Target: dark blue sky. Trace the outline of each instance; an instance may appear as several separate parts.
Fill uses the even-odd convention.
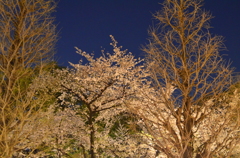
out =
[[[144,56],[144,53],[140,50],[141,46],[147,43],[148,34],[147,30],[155,22],[151,15],[162,8],[160,4],[164,0],[59,0],[56,16],[56,21],[58,24],[58,28],[60,31],[60,38],[57,44],[57,51],[56,58],[61,65],[69,66],[68,61],[76,63],[83,57],[75,53],[75,46],[89,53],[94,53],[97,57],[101,52],[101,46],[109,52],[113,52],[109,44],[111,41],[109,35],[113,35],[115,38],[124,49],[127,49],[137,57]],[[203,8],[211,12],[215,18],[211,20],[211,26],[214,27],[210,30],[212,34],[222,35],[225,39],[225,44],[228,50],[221,53],[229,55],[225,58],[232,61],[232,66],[236,67],[236,71],[240,71],[240,0],[205,0]]]

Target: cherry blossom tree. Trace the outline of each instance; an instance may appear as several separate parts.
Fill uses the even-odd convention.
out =
[[[140,87],[142,82],[144,81],[147,75],[144,68],[141,64],[142,60],[133,58],[135,57],[126,51],[122,51],[113,37],[111,36],[113,42],[111,44],[113,47],[113,54],[103,52],[102,56],[95,59],[94,56],[82,51],[76,47],[77,53],[86,58],[87,62],[85,65],[81,60],[79,64],[70,63],[73,68],[71,69],[67,69],[57,70],[54,75],[57,80],[54,82],[58,88],[54,88],[59,94],[58,98],[61,109],[69,108],[73,110],[78,117],[78,121],[82,123],[85,126],[79,126],[79,131],[82,131],[79,137],[80,144],[79,145],[82,149],[82,151],[87,151],[83,154],[86,156],[88,150],[91,157],[102,154],[114,154],[113,147],[111,150],[109,147],[114,145],[113,140],[109,136],[110,131],[112,126],[116,120],[116,116],[127,110],[125,106],[123,106],[127,101],[132,100]]]

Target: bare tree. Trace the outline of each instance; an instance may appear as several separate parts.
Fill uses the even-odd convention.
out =
[[[15,149],[14,146],[20,142],[22,138],[26,136],[26,134],[21,133],[24,126],[31,118],[35,116],[34,113],[43,106],[47,98],[44,92],[37,94],[37,89],[33,86],[37,83],[34,83],[33,79],[42,72],[44,65],[53,56],[56,39],[55,26],[53,22],[55,20],[51,15],[57,4],[52,0],[0,0],[0,77],[1,77],[0,81],[1,85],[0,90],[0,157],[10,157]]]
[[[150,92],[146,90],[142,91],[141,102],[136,105],[134,109],[141,117],[147,133],[146,135],[154,148],[167,157],[181,157],[188,158],[192,157],[203,158],[216,156],[221,157],[226,157],[230,155],[233,148],[239,140],[239,110],[239,106],[232,106],[227,98],[225,93],[231,85],[231,76],[232,70],[218,52],[224,48],[222,36],[212,36],[209,31],[209,21],[212,17],[209,13],[201,9],[202,4],[202,0],[165,0],[161,11],[157,12],[154,16],[160,23],[157,27],[150,30],[150,43],[143,49],[147,54],[149,66],[149,70],[153,83],[154,90]]]

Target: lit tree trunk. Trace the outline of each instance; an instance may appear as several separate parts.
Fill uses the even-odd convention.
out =
[[[94,148],[95,134],[94,124],[93,119],[95,112],[93,111],[92,110],[90,105],[87,105],[87,106],[89,110],[89,119],[88,119],[90,130],[90,154],[91,158],[95,158]]]

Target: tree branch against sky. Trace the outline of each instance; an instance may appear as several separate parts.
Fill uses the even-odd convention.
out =
[[[42,72],[44,65],[52,59],[54,52],[54,47],[57,39],[56,30],[55,32],[56,27],[53,23],[54,19],[51,15],[56,6],[55,1],[51,0],[0,0],[0,78],[0,84],[1,82],[0,93],[0,153],[1,157],[11,157],[14,151],[21,150],[16,148],[16,146],[19,142],[23,141],[26,136],[33,130],[24,131],[28,133],[22,133],[24,126],[31,118],[33,122],[36,112],[48,101],[45,92],[37,93],[38,90],[34,87],[34,79]]]
[[[235,135],[237,130],[239,130],[239,122],[231,120],[233,109],[229,104],[225,96],[223,97],[224,92],[230,87],[232,70],[229,65],[224,61],[219,52],[224,49],[223,40],[222,36],[213,36],[209,31],[209,21],[212,17],[209,13],[201,9],[202,5],[202,1],[196,0],[165,0],[162,5],[162,10],[153,15],[155,19],[159,22],[155,28],[150,29],[149,33],[151,37],[147,46],[143,49],[147,54],[149,69],[155,90],[155,92],[146,93],[147,91],[142,92],[142,96],[146,100],[145,104],[143,99],[141,108],[133,108],[143,119],[146,130],[150,135],[155,149],[163,153],[168,157],[192,157],[203,158],[215,156],[225,157],[230,154],[232,145],[239,139],[239,135]],[[239,112],[238,108],[233,110]]]

